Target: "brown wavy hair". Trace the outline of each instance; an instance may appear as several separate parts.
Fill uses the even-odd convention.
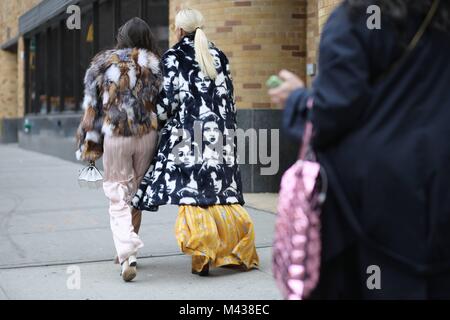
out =
[[[137,17],[134,17],[121,26],[118,32],[117,38],[117,42],[116,49],[133,48],[145,49],[155,54],[156,54],[159,58],[160,54],[156,39],[151,30],[148,24],[143,20]]]

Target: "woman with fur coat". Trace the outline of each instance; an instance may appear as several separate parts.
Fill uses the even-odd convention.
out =
[[[118,259],[122,266],[122,279],[130,282],[136,275],[136,257],[138,249],[143,248],[143,243],[137,234],[140,226],[141,212],[131,207],[130,202],[151,162],[157,142],[157,127],[155,111],[156,100],[162,80],[160,69],[160,63],[156,47],[156,42],[147,23],[138,18],[133,18],[120,28],[116,48],[99,53],[93,60],[85,76],[85,89],[83,105],[84,115],[77,132],[78,149],[77,158],[84,161],[94,162],[103,155],[104,175],[103,190],[110,202],[110,223]]]

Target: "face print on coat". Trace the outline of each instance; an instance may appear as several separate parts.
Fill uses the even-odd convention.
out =
[[[195,99],[192,93],[189,89],[188,87],[184,89],[180,89],[179,97],[181,101],[184,101],[186,105],[195,105]],[[183,124],[190,115],[187,108],[183,108],[185,109],[180,110],[179,114],[180,122]]]
[[[211,111],[208,111],[203,114],[202,113],[200,118],[203,122],[203,141],[205,145],[209,145],[213,144],[222,143],[221,141],[222,133],[218,123],[219,121],[219,117]],[[208,108],[205,109],[209,110]]]
[[[168,56],[165,62],[165,67],[169,69],[175,68],[173,69],[178,69],[179,65],[179,61],[177,59],[176,55],[171,55],[169,56]]]
[[[212,183],[213,183],[214,190],[217,194],[221,192],[223,187],[223,184],[221,179],[219,178],[217,173],[213,171],[211,174]]]
[[[223,152],[223,158],[224,162],[227,167],[231,167],[235,165],[235,158],[234,151],[234,147],[232,144],[228,143],[226,144],[225,144],[222,150]]]
[[[193,78],[193,72],[190,72],[188,76],[185,77],[181,72],[178,76],[178,82],[177,82],[179,86],[180,98],[183,102],[185,98],[186,100],[186,96],[191,97],[193,98],[192,91],[189,86],[189,81],[187,80],[191,79],[192,76]]]
[[[177,84],[173,82],[179,80],[176,80],[175,73],[174,71],[170,71],[168,74],[169,77],[165,78],[164,81],[164,90],[170,91],[169,90]]]
[[[218,117],[215,115],[204,118],[203,129],[203,162],[201,170],[208,170],[212,168],[217,169],[222,165],[221,161],[222,147],[222,133],[217,122],[216,122]]]
[[[202,71],[197,72],[199,73],[192,73],[190,76],[190,80],[194,83],[197,88],[198,92],[202,94],[207,94],[209,91],[211,87],[212,81],[202,73]]]
[[[222,97],[226,97],[228,93],[228,88],[227,88],[224,74],[220,74],[216,77],[215,82],[215,92],[214,92],[216,96],[222,98]]]
[[[209,144],[215,144],[219,142],[220,132],[218,124],[215,122],[209,121],[211,122],[206,122],[203,127],[203,135],[206,143]]]
[[[227,131],[236,129],[236,123],[232,82],[228,67],[228,58],[211,43],[209,51],[213,54],[218,75],[213,81],[202,73],[195,59],[194,38],[187,36],[163,56],[165,86],[163,86],[157,104],[158,116],[162,115],[163,126],[157,152],[165,156],[161,157],[163,174],[149,172],[145,179],[150,187],[143,185],[147,192],[141,208],[167,204],[203,205],[244,203],[236,156],[232,151],[236,149],[235,140],[231,139],[231,145],[223,151],[224,138],[233,134]],[[164,195],[152,193],[150,189],[159,190],[158,186],[163,186]],[[180,130],[189,132],[188,139],[181,134],[174,134]]]
[[[191,148],[190,145],[187,144],[178,149],[178,161],[182,164],[187,168],[190,168],[194,166],[195,162],[195,156],[194,152]]]
[[[196,198],[199,194],[197,181],[194,177],[194,173],[191,173],[191,174],[185,187],[182,188],[178,190],[177,195],[181,198],[183,198],[183,204],[196,204],[197,202]]]
[[[166,190],[169,194],[175,191],[177,183],[176,176],[172,175],[169,172],[165,173],[166,189]]]

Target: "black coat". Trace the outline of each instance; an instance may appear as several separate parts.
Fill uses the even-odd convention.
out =
[[[447,279],[437,291],[450,298],[450,140],[450,35],[429,28],[419,44],[411,54],[396,67],[392,68],[404,53],[403,43],[388,21],[383,21],[382,30],[369,30],[366,26],[367,16],[351,17],[346,4],[342,4],[331,16],[324,29],[320,47],[319,72],[311,90],[299,90],[292,94],[287,103],[284,118],[286,130],[292,124],[301,129],[307,116],[306,102],[309,97],[314,97],[314,108],[310,115],[315,129],[313,144],[319,159],[329,177],[330,187],[322,215],[323,263],[321,282],[316,293],[321,298],[354,297],[369,298],[373,297],[394,298],[402,297],[423,298],[434,295],[425,289],[438,274]],[[381,266],[383,290],[373,291],[366,289],[367,267],[374,264]],[[412,19],[408,29],[411,40],[423,18]],[[344,271],[352,275],[345,278]],[[398,280],[403,277],[410,280]]]
[[[142,210],[153,210],[154,207],[167,204],[207,206],[221,204],[244,204],[241,179],[237,158],[237,152],[235,135],[237,127],[233,85],[229,62],[225,54],[210,42],[210,50],[215,62],[217,76],[213,81],[204,75],[195,59],[194,35],[187,35],[165,54],[162,59],[164,84],[158,98],[157,115],[162,125],[158,151],[153,164],[145,176],[133,201],[134,206]]]

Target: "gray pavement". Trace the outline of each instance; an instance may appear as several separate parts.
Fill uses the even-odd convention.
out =
[[[82,165],[33,152],[25,151],[14,145],[0,145],[0,299],[280,299],[279,293],[271,276],[271,246],[275,216],[269,212],[252,208],[247,208],[254,221],[257,247],[261,262],[260,269],[244,273],[222,268],[212,269],[210,277],[203,278],[190,274],[190,258],[180,254],[173,231],[177,208],[173,206],[162,207],[158,213],[145,212],[140,234],[146,246],[141,250],[137,277],[133,283],[124,283],[119,276],[120,268],[112,263],[114,251],[107,210],[108,203],[101,190],[80,189],[77,182],[77,174]],[[67,285],[71,278],[70,270],[75,265],[80,275],[79,289]],[[252,200],[258,203],[258,195],[252,195]]]

